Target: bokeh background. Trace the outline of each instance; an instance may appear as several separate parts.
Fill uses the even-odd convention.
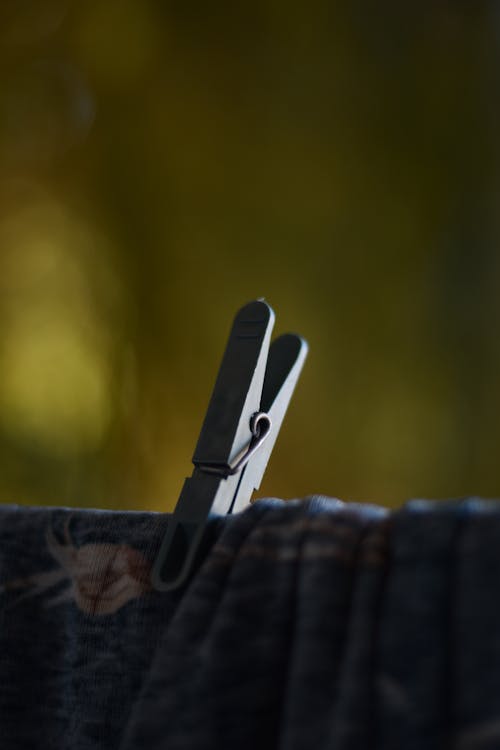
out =
[[[309,340],[310,355],[259,494],[294,498],[316,492],[396,506],[408,498],[499,494],[500,386],[499,214],[500,4],[434,0],[415,3],[268,0],[249,3],[141,0],[1,0],[0,11],[0,502],[161,510],[173,509],[191,458],[234,313],[245,302],[263,295],[277,312],[276,333],[297,330]]]

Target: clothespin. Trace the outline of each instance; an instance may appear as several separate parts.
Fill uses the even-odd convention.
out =
[[[192,461],[195,467],[192,476],[186,479],[153,568],[152,583],[156,590],[172,590],[183,584],[191,573],[205,530],[207,519],[212,516],[238,512],[248,506],[254,489],[258,489],[297,381],[307,354],[307,343],[298,335],[286,334],[279,337],[270,345],[271,333],[275,318],[273,311],[265,301],[259,299],[244,306],[236,315]]]

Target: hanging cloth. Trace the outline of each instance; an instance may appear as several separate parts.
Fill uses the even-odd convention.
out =
[[[0,748],[50,748],[78,750],[235,750],[308,750],[423,749],[492,750],[500,747],[500,583],[500,504],[474,500],[446,503],[416,501],[397,511],[316,497],[301,501],[260,500],[243,513],[209,521],[207,549],[193,580],[178,592],[157,592],[151,587],[150,572],[168,521],[168,515],[5,506],[0,509]]]

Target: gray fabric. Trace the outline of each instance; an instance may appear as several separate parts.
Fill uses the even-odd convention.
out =
[[[376,507],[314,498],[301,502],[259,501],[243,514],[210,523],[206,555],[190,586],[174,595],[150,590],[149,571],[169,519],[167,515],[4,506],[0,511],[0,748],[26,748],[150,750],[202,749],[359,750],[367,748],[488,750],[500,747],[500,506],[474,500],[439,504],[416,502],[393,514]]]

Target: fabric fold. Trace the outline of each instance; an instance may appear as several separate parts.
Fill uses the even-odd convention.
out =
[[[397,511],[316,496],[299,501],[261,500],[239,515],[209,520],[204,555],[194,576],[184,588],[173,593],[154,591],[149,575],[170,517],[166,514],[0,506],[0,747],[5,750],[51,747],[61,750],[345,750],[492,750],[500,746],[500,611],[497,600],[500,572],[500,503],[473,499],[449,502],[413,501]]]
[[[154,659],[153,669],[133,715],[122,750],[137,748],[249,748],[361,747],[369,732],[370,696],[366,694],[367,675],[373,656],[372,615],[384,573],[388,512],[371,506],[349,506],[334,500],[314,498],[304,502],[258,502],[242,515],[229,521],[174,617]]]

